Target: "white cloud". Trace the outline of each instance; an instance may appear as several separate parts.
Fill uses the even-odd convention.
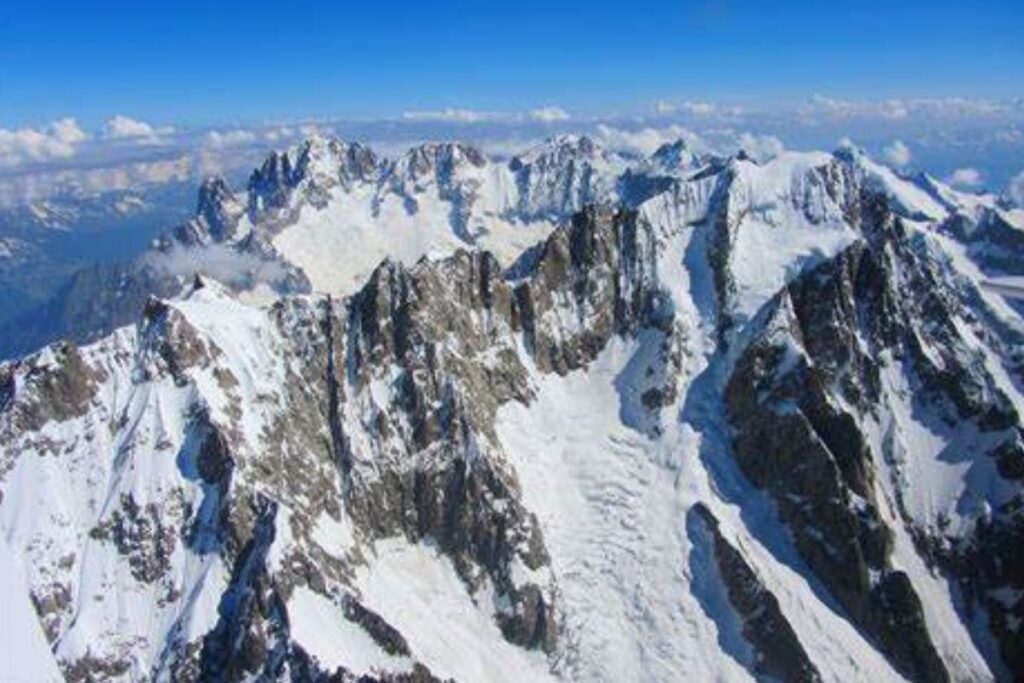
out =
[[[1015,145],[1024,141],[1024,134],[1019,129],[1013,128],[1001,131],[997,131],[994,135],[994,137],[998,142],[1006,144]]]
[[[487,111],[459,108],[448,108],[440,110],[415,110],[403,112],[402,117],[405,121],[416,122],[438,122],[462,124],[471,124],[493,122],[503,122],[510,123],[528,121],[534,121],[548,123],[565,121],[571,118],[568,112],[558,106],[544,106],[526,112],[494,111]]]
[[[816,112],[823,113],[836,118],[869,117],[890,120],[904,119],[909,115],[908,105],[904,101],[897,99],[892,99],[881,101],[860,102],[843,100],[820,95],[816,95],[811,98],[811,109]]]
[[[716,113],[718,111],[718,107],[713,104],[705,102],[685,102],[679,107],[686,112],[698,116],[709,116]]]
[[[785,147],[782,141],[777,137],[770,135],[761,135],[745,132],[739,137],[739,144],[740,148],[747,152],[750,156],[759,161],[764,161],[779,156],[785,151]]]
[[[901,140],[897,140],[882,149],[883,157],[887,162],[896,167],[901,167],[906,166],[911,161],[912,155],[910,148]]]
[[[810,99],[808,105],[808,109],[812,109],[819,110],[830,113],[845,113],[850,111],[856,106],[852,103],[818,94],[814,94]]]
[[[448,108],[443,110],[429,111],[405,111],[401,117],[409,121],[432,122],[473,123],[501,120],[509,115],[496,112],[488,112],[457,108]]]
[[[50,123],[50,130],[52,135],[63,142],[73,145],[84,141],[89,137],[78,125],[74,118],[67,117]]]
[[[135,188],[141,185],[189,181],[197,175],[189,156],[182,155],[171,159],[121,164],[94,168],[53,170],[25,173],[6,178],[0,184],[0,205],[11,205],[44,198],[69,189],[81,190],[86,193],[94,193]]]
[[[1024,208],[1024,171],[1021,171],[1012,178],[1009,183],[1007,189],[1007,195],[1014,204],[1019,207]]]
[[[1020,113],[1021,105],[1016,100],[998,101],[957,97],[933,98],[892,98],[884,100],[845,100],[815,94],[801,112],[806,116],[814,117],[819,116],[835,119],[866,119],[903,120],[911,117],[929,119],[954,119],[987,118]]]
[[[697,153],[712,153],[722,155],[733,154],[742,149],[753,159],[764,161],[781,155],[785,150],[785,145],[778,137],[747,132],[741,133],[731,128],[723,128],[704,130],[699,134],[675,124],[660,128],[651,127],[634,130],[621,129],[599,123],[595,139],[610,150],[638,154],[649,155],[662,145],[682,139],[691,150]]]
[[[658,129],[649,127],[637,130],[627,130],[613,127],[603,124],[598,124],[595,138],[605,147],[614,151],[648,155],[657,150],[663,144],[676,141],[681,138],[691,147],[696,149],[704,146],[701,138],[694,133],[678,125],[673,125]]]
[[[253,142],[257,139],[255,133],[241,129],[236,129],[224,132],[216,131],[212,131],[206,135],[204,141],[207,146],[216,149],[221,149],[229,147],[235,147],[248,144]]]
[[[156,134],[155,129],[147,123],[121,115],[115,115],[106,121],[104,125],[104,137],[111,139],[121,139],[141,137],[151,137]]]
[[[982,184],[983,178],[982,174],[978,169],[971,167],[957,169],[945,179],[947,183],[953,185],[970,188],[976,187]]]
[[[170,249],[157,254],[147,253],[144,258],[153,266],[172,276],[190,277],[196,274],[203,274],[229,286],[243,286],[253,281],[262,282],[273,282],[287,277],[287,272],[280,262],[263,259],[251,253],[241,252],[221,243],[200,247],[186,247],[176,245]]]
[[[506,137],[502,138],[484,139],[474,141],[474,145],[494,160],[507,160],[514,156],[543,143],[544,137],[531,138],[527,137]],[[381,149],[378,143],[374,148],[386,153],[393,151],[386,148]],[[401,152],[406,151],[402,148]]]
[[[546,106],[531,111],[529,115],[532,120],[549,123],[570,120],[570,115],[563,109],[556,106]]]
[[[158,145],[164,143],[164,138],[174,132],[174,128],[168,127],[156,128],[148,123],[122,115],[115,115],[105,122],[103,128],[103,137],[108,140],[125,141],[141,145]]]
[[[281,140],[286,140],[295,136],[295,131],[292,127],[283,126],[281,127],[272,129],[264,132],[263,135],[266,140],[275,143]]]
[[[847,136],[842,136],[837,143],[838,149],[850,150],[854,150],[858,148],[855,142],[851,137]]]
[[[41,162],[72,157],[76,151],[76,146],[88,137],[72,118],[64,118],[53,122],[43,129],[26,128],[15,130],[0,129],[0,167],[14,167],[28,161]]]
[[[315,124],[306,124],[299,126],[298,130],[302,137],[307,138],[330,135],[331,133],[330,129],[319,126]]]
[[[988,116],[1010,113],[1015,110],[1020,110],[1020,104],[1013,101],[1006,102],[958,97],[948,97],[944,98],[921,98],[909,100],[908,107],[942,116],[951,117]]]
[[[662,101],[655,104],[656,113],[664,115],[682,114],[700,118],[719,116],[738,116],[744,113],[743,107],[725,105],[702,101],[686,101],[678,102]]]

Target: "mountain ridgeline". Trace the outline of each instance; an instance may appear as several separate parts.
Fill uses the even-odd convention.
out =
[[[426,144],[391,162],[356,144],[318,139],[266,159],[242,196],[216,178],[203,185],[196,218],[166,235],[151,253],[66,291],[42,334],[75,336],[0,366],[0,515],[4,551],[23,567],[26,621],[39,623],[40,676],[80,681],[503,681],[548,680],[1011,681],[1024,676],[1024,330],[1018,305],[990,284],[1021,269],[1024,215],[992,197],[960,194],[928,177],[902,177],[855,150],[783,154],[767,162],[693,154],[680,142],[639,159],[612,154],[586,138],[563,136],[501,164],[465,144]]]

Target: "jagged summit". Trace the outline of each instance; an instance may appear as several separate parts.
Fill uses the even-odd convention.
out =
[[[414,182],[427,175],[450,175],[456,167],[464,163],[479,168],[485,166],[489,161],[478,148],[466,143],[456,142],[428,142],[412,147],[393,163],[393,174]]]
[[[970,254],[993,276],[1016,273],[1012,257],[1024,211],[1006,209],[996,198],[961,194],[934,180],[927,183],[902,177],[854,149],[841,149],[832,154],[787,152],[759,167],[736,159],[693,154],[677,141],[641,160],[611,153],[586,136],[565,135],[552,138],[505,162],[494,161],[473,147],[459,143],[425,143],[390,161],[360,143],[317,137],[270,155],[253,173],[245,192],[233,192],[221,180],[203,184],[195,219],[162,237],[154,251],[133,262],[80,274],[44,311],[33,311],[0,332],[6,355],[26,351],[61,335],[87,340],[128,321],[149,294],[179,291],[198,264],[223,264],[219,275],[260,300],[284,291],[351,292],[382,257],[414,262],[424,254],[443,254],[460,247],[488,248],[507,266],[580,208],[592,203],[633,207],[686,198],[679,210],[699,220],[716,191],[715,206],[758,208],[745,220],[785,221],[786,217],[757,198],[763,193],[777,207],[795,206],[811,223],[807,239],[813,239],[814,220],[825,220],[830,205],[851,203],[848,194],[867,188],[886,194],[897,212],[913,220],[946,222],[949,235],[967,235],[966,225],[988,225],[971,240]],[[106,299],[110,281],[118,282],[116,297]],[[771,244],[764,229],[751,231]],[[963,214],[967,224],[952,218]]]
[[[591,138],[585,135],[569,134],[561,134],[552,137],[526,151],[513,157],[510,163],[514,171],[523,166],[540,164],[551,165],[571,159],[588,158],[593,159],[603,156],[607,153]]]
[[[128,274],[95,290],[115,301],[136,291],[132,315],[84,346],[61,342],[0,367],[0,525],[13,557],[24,567],[26,591],[61,673],[70,679],[151,680],[509,680],[1011,680],[1022,673],[1024,587],[1018,549],[1024,533],[1024,320],[986,279],[1019,261],[1021,226],[992,198],[958,193],[934,180],[906,178],[858,153],[787,152],[764,162],[690,157],[679,144],[632,164],[580,138],[557,138],[505,165],[457,143],[421,145],[392,162],[359,145],[317,139],[267,158],[243,200],[218,179],[204,184],[190,242],[172,234],[140,272],[162,272],[176,256],[205,257],[161,279],[164,289],[122,290]]]
[[[212,241],[221,242],[234,237],[234,231],[244,211],[244,207],[228,186],[227,182],[222,176],[214,176],[204,180],[200,187],[196,211],[196,222],[203,230],[197,234],[207,234]]]
[[[714,174],[679,179],[637,207],[588,206],[546,234],[510,272],[499,257],[466,241],[429,257],[377,259],[347,294],[287,296],[254,306],[206,275],[194,279],[188,295],[153,298],[142,319],[87,346],[56,345],[0,370],[0,522],[14,554],[25,566],[28,590],[59,667],[70,678],[315,681],[329,675],[387,680],[676,680],[684,678],[815,680],[1010,680],[1020,671],[1020,566],[1024,394],[1019,355],[1024,323],[1001,297],[983,287],[974,261],[939,221],[922,221],[904,180],[829,154],[793,153],[759,165],[738,161]],[[425,192],[414,194],[422,221],[429,217]]]
[[[700,158],[692,151],[684,140],[682,138],[662,145],[651,155],[651,161],[662,170],[669,173],[675,173],[692,169],[699,164]]]
[[[248,209],[250,218],[255,224],[266,221],[291,220],[298,204],[306,202],[321,206],[328,200],[332,190],[339,186],[347,189],[360,182],[374,182],[382,172],[381,161],[373,151],[361,144],[315,136],[282,152],[273,152],[251,176],[248,185]]]

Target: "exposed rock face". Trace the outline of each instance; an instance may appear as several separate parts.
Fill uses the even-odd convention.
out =
[[[47,349],[47,352],[26,368],[18,368],[25,383],[31,386],[36,400],[19,404],[13,417],[18,428],[28,431],[39,429],[51,421],[64,421],[84,415],[89,409],[90,403],[95,396],[98,383],[107,379],[101,370],[95,370],[84,362],[77,348],[71,343],[59,343]]]
[[[349,188],[356,183],[374,181],[382,172],[380,160],[372,150],[358,143],[350,143],[316,137],[299,146],[280,153],[274,151],[251,176],[248,187],[248,210],[251,223],[267,222],[271,226],[294,219],[298,208],[307,202],[314,206],[324,205],[335,187]]]
[[[917,396],[949,424],[975,423],[977,431],[1015,442],[1020,419],[1007,396],[958,332],[965,297],[936,278],[935,266],[912,249],[905,228],[875,199],[867,198],[865,237],[835,258],[791,282],[769,305],[760,331],[738,361],[725,396],[736,431],[735,452],[747,476],[774,495],[782,516],[794,531],[798,550],[854,619],[874,636],[905,675],[918,680],[944,680],[949,676],[930,641],[919,598],[905,573],[891,566],[892,533],[879,511],[878,460],[891,454],[872,452],[870,424],[884,402],[881,374],[891,365],[918,378]],[[1021,520],[1015,511],[1021,496],[1018,484],[1016,494],[1000,512],[998,526],[1011,536],[1019,532]],[[1001,606],[993,606],[993,630],[999,632]],[[929,292],[925,298],[907,297],[906,292]],[[977,452],[968,457],[992,458],[995,453]],[[1016,637],[1003,637],[1006,654]],[[995,542],[990,552],[1004,553]],[[974,532],[987,537],[983,527]]]
[[[424,464],[414,471],[386,475],[368,486],[353,482],[348,504],[355,519],[378,535],[404,534],[411,539],[432,538],[453,558],[457,569],[472,586],[474,567],[484,568],[498,593],[505,595],[515,608],[501,619],[505,636],[518,644],[550,650],[555,646],[555,617],[550,595],[536,585],[515,586],[507,571],[517,561],[533,572],[542,570],[549,562],[538,523],[520,503],[514,474],[501,465],[500,455],[484,455],[497,445],[493,425],[497,408],[507,400],[530,401],[529,375],[517,341],[520,337],[538,371],[565,373],[592,360],[614,334],[638,328],[653,318],[652,291],[645,273],[635,216],[590,210],[577,216],[570,228],[558,231],[546,244],[533,275],[514,285],[502,279],[500,266],[489,254],[460,252],[442,263],[423,262],[410,270],[394,262],[382,265],[350,304],[344,344],[348,391],[356,396],[375,381],[389,383],[389,402],[381,407],[342,403],[343,424],[351,423],[351,412],[374,415],[369,427],[378,441],[376,458],[404,462],[419,458]],[[357,482],[360,456],[346,437],[344,459],[356,462],[353,477]],[[569,324],[554,322],[554,309],[568,313]]]
[[[614,174],[609,174],[607,170],[615,161],[589,137],[567,135],[554,138],[550,144],[513,158],[508,167],[514,173],[519,196],[517,214],[527,218],[541,218],[558,219],[559,207],[580,206],[611,197],[614,189]]]
[[[504,462],[493,426],[498,407],[505,402],[531,400],[528,364],[542,372],[568,372],[589,362],[612,337],[659,320],[643,239],[634,215],[592,210],[550,239],[530,276],[518,282],[505,281],[500,265],[486,252],[460,252],[445,260],[408,266],[384,262],[359,293],[339,306],[330,303],[283,302],[270,311],[277,329],[268,339],[288,358],[282,410],[267,423],[262,451],[248,454],[246,394],[224,345],[238,343],[232,335],[218,338],[194,323],[188,308],[154,299],[147,306],[137,333],[138,348],[83,360],[75,346],[56,347],[62,365],[50,368],[8,399],[8,429],[30,435],[48,421],[82,418],[105,375],[103,363],[115,362],[142,387],[167,381],[168,390],[181,395],[210,380],[229,402],[216,409],[198,404],[186,410],[187,432],[155,447],[177,449],[178,470],[192,485],[177,484],[157,501],[128,490],[119,494],[88,531],[89,544],[113,547],[134,582],[154,585],[167,609],[180,609],[188,589],[172,577],[182,552],[216,556],[230,569],[215,625],[200,641],[172,635],[152,673],[173,671],[178,678],[279,678],[291,667],[311,667],[290,639],[287,600],[298,585],[328,596],[340,593],[345,617],[370,633],[387,653],[408,659],[410,650],[401,632],[345,591],[361,553],[330,557],[316,547],[294,550],[276,569],[268,558],[281,525],[291,525],[290,535],[310,533],[317,515],[346,516],[364,543],[400,536],[414,543],[429,542],[450,559],[470,593],[492,590],[502,604],[494,619],[507,641],[552,653],[558,643],[555,597],[543,535],[536,518],[523,506],[515,475]],[[105,655],[67,656],[66,671],[85,678],[113,667],[125,673],[135,666],[129,649]],[[68,627],[67,599],[39,597],[41,614],[58,613],[53,637]],[[230,296],[215,283],[197,279],[190,298],[214,301]],[[278,504],[259,491],[269,485],[290,511],[286,522]],[[114,426],[115,439],[131,438],[133,426],[122,421]],[[564,325],[552,319],[556,309],[570,313]],[[121,446],[127,459],[144,446]]]
[[[557,137],[507,164],[490,160],[480,150],[463,143],[428,143],[417,146],[395,160],[384,159],[363,144],[316,137],[282,152],[273,152],[251,175],[244,191],[235,193],[221,177],[208,178],[200,187],[194,218],[170,230],[149,251],[125,263],[98,266],[80,271],[43,306],[37,307],[0,328],[0,358],[24,354],[63,336],[80,343],[94,340],[135,319],[140,305],[151,295],[168,298],[186,290],[195,271],[220,278],[235,291],[250,292],[268,287],[278,294],[309,292],[312,284],[302,264],[289,262],[273,245],[275,237],[288,227],[323,220],[321,213],[341,203],[342,215],[365,214],[372,228],[363,239],[383,245],[384,255],[405,252],[389,221],[391,202],[397,201],[410,221],[447,225],[451,243],[469,246],[488,236],[496,220],[506,227],[520,225],[537,239],[588,203],[615,202],[622,164],[588,138]],[[347,252],[332,255],[339,259],[359,258]],[[361,244],[345,244],[358,252]],[[370,268],[380,259],[374,252]],[[636,194],[637,202],[651,194]]]
[[[195,221],[183,225],[176,236],[185,244],[200,244],[207,239],[219,243],[234,237],[236,229],[244,211],[244,206],[236,198],[223,177],[212,177],[205,180],[200,187]]]
[[[228,288],[204,276],[182,283],[183,296],[140,300],[141,318],[85,347],[62,342],[0,369],[0,525],[28,574],[30,596],[63,674],[72,680],[381,681],[594,679],[1011,680],[1021,674],[1022,569],[1016,551],[1022,536],[1024,325],[957,260],[947,225],[907,219],[933,210],[911,206],[894,181],[852,154],[796,156],[768,164],[696,158],[677,146],[659,151],[656,195],[636,209],[586,206],[507,267],[488,251],[463,249],[409,263],[387,258],[349,296],[286,296],[260,307],[244,304]],[[349,186],[405,197],[408,216],[444,195],[471,241],[492,163],[464,144],[425,144],[392,164],[359,146],[318,141],[267,160],[241,203],[218,180],[207,183],[191,237],[275,258],[269,235]],[[526,194],[572,205],[597,192],[600,166],[615,161],[584,138],[567,138],[512,163]],[[604,633],[605,615],[580,610],[595,604],[620,618]],[[601,519],[565,519],[584,510]]]
[[[998,212],[990,209],[983,209],[979,217],[972,217],[956,211],[941,224],[941,229],[967,245],[970,256],[986,273],[997,274],[1020,275],[1024,274],[1024,265],[1020,260],[1019,255],[1024,247],[1024,235],[1021,230],[1007,222],[1006,218]]]
[[[712,537],[714,558],[725,585],[731,605],[741,617],[743,636],[757,648],[756,673],[782,681],[816,682],[821,680],[820,674],[804,650],[792,628],[781,612],[777,598],[767,590],[743,556],[720,533],[718,521],[706,506],[699,503],[692,508],[692,512]]]

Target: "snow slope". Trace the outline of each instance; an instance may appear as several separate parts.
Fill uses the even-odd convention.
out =
[[[29,601],[24,574],[16,557],[12,554],[5,541],[0,541],[0,606],[3,612],[0,642],[0,678],[11,683],[28,683],[61,681],[63,679],[40,626],[35,610]]]

